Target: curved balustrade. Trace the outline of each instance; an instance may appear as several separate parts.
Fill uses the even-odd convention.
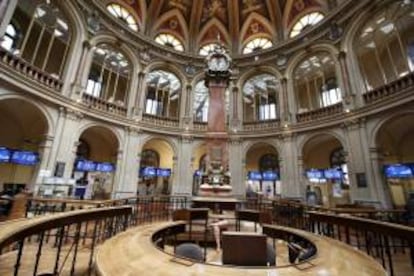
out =
[[[56,91],[60,91],[64,82],[32,65],[16,55],[13,54],[0,47],[0,60],[2,61],[0,64],[5,65],[7,69],[17,72],[22,75],[41,84],[51,88]]]
[[[404,90],[414,85],[414,73],[410,73],[396,80],[385,85],[374,90],[370,91],[363,95],[364,100],[366,104],[368,104],[384,99],[388,98],[390,96],[404,92]]]
[[[144,114],[142,120],[143,123],[151,125],[155,125],[163,127],[171,127],[178,128],[179,126],[179,120],[175,118],[162,117],[148,114]]]
[[[193,129],[197,131],[207,131],[207,122],[193,122]]]
[[[280,121],[279,119],[275,119],[273,120],[258,121],[248,122],[243,122],[243,131],[259,131],[264,130],[275,129],[280,127]]]
[[[126,116],[127,112],[127,108],[123,106],[113,103],[107,101],[103,99],[95,97],[92,96],[87,94],[83,94],[82,97],[82,102],[90,108],[111,113],[114,114],[122,116]]]
[[[296,117],[298,122],[307,122],[329,117],[330,116],[337,114],[339,114],[343,112],[343,106],[342,102],[336,104],[310,111],[302,113],[297,114]]]

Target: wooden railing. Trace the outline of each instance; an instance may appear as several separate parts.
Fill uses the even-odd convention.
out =
[[[114,103],[112,103],[100,98],[94,97],[90,95],[84,93],[82,96],[82,102],[90,108],[103,111],[122,116],[126,116],[127,112],[127,108]]]
[[[165,127],[171,127],[178,128],[179,126],[179,120],[176,118],[163,117],[154,115],[147,114],[143,114],[142,122],[145,123],[149,124],[154,125]]]
[[[414,72],[411,73],[398,79],[378,88],[368,92],[363,95],[364,101],[367,104],[369,104],[379,100],[385,99],[389,97],[404,91],[405,89],[410,87],[414,85]]]
[[[298,122],[306,122],[316,120],[323,118],[326,118],[332,115],[342,113],[343,111],[343,105],[341,101],[340,103],[317,109],[302,113],[297,114],[296,117]]]
[[[15,55],[0,47],[0,59],[2,64],[24,76],[48,87],[54,89],[52,90],[60,91],[63,84],[61,80],[38,68],[19,57]]]

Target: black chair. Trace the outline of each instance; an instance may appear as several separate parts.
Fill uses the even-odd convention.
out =
[[[176,250],[175,255],[186,258],[191,259],[198,261],[204,261],[204,256],[202,248],[196,244],[192,243],[183,243],[176,247]]]

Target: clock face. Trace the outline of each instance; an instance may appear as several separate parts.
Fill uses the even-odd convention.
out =
[[[229,66],[229,62],[225,56],[220,55],[215,55],[211,57],[208,62],[208,66],[209,70],[214,71],[224,71],[228,70]]]

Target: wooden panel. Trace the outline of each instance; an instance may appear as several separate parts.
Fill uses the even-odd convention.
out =
[[[267,255],[266,236],[261,234],[249,232],[229,232],[223,232],[222,237],[223,256],[222,258],[223,264],[228,264],[244,266],[265,266],[267,263]]]

